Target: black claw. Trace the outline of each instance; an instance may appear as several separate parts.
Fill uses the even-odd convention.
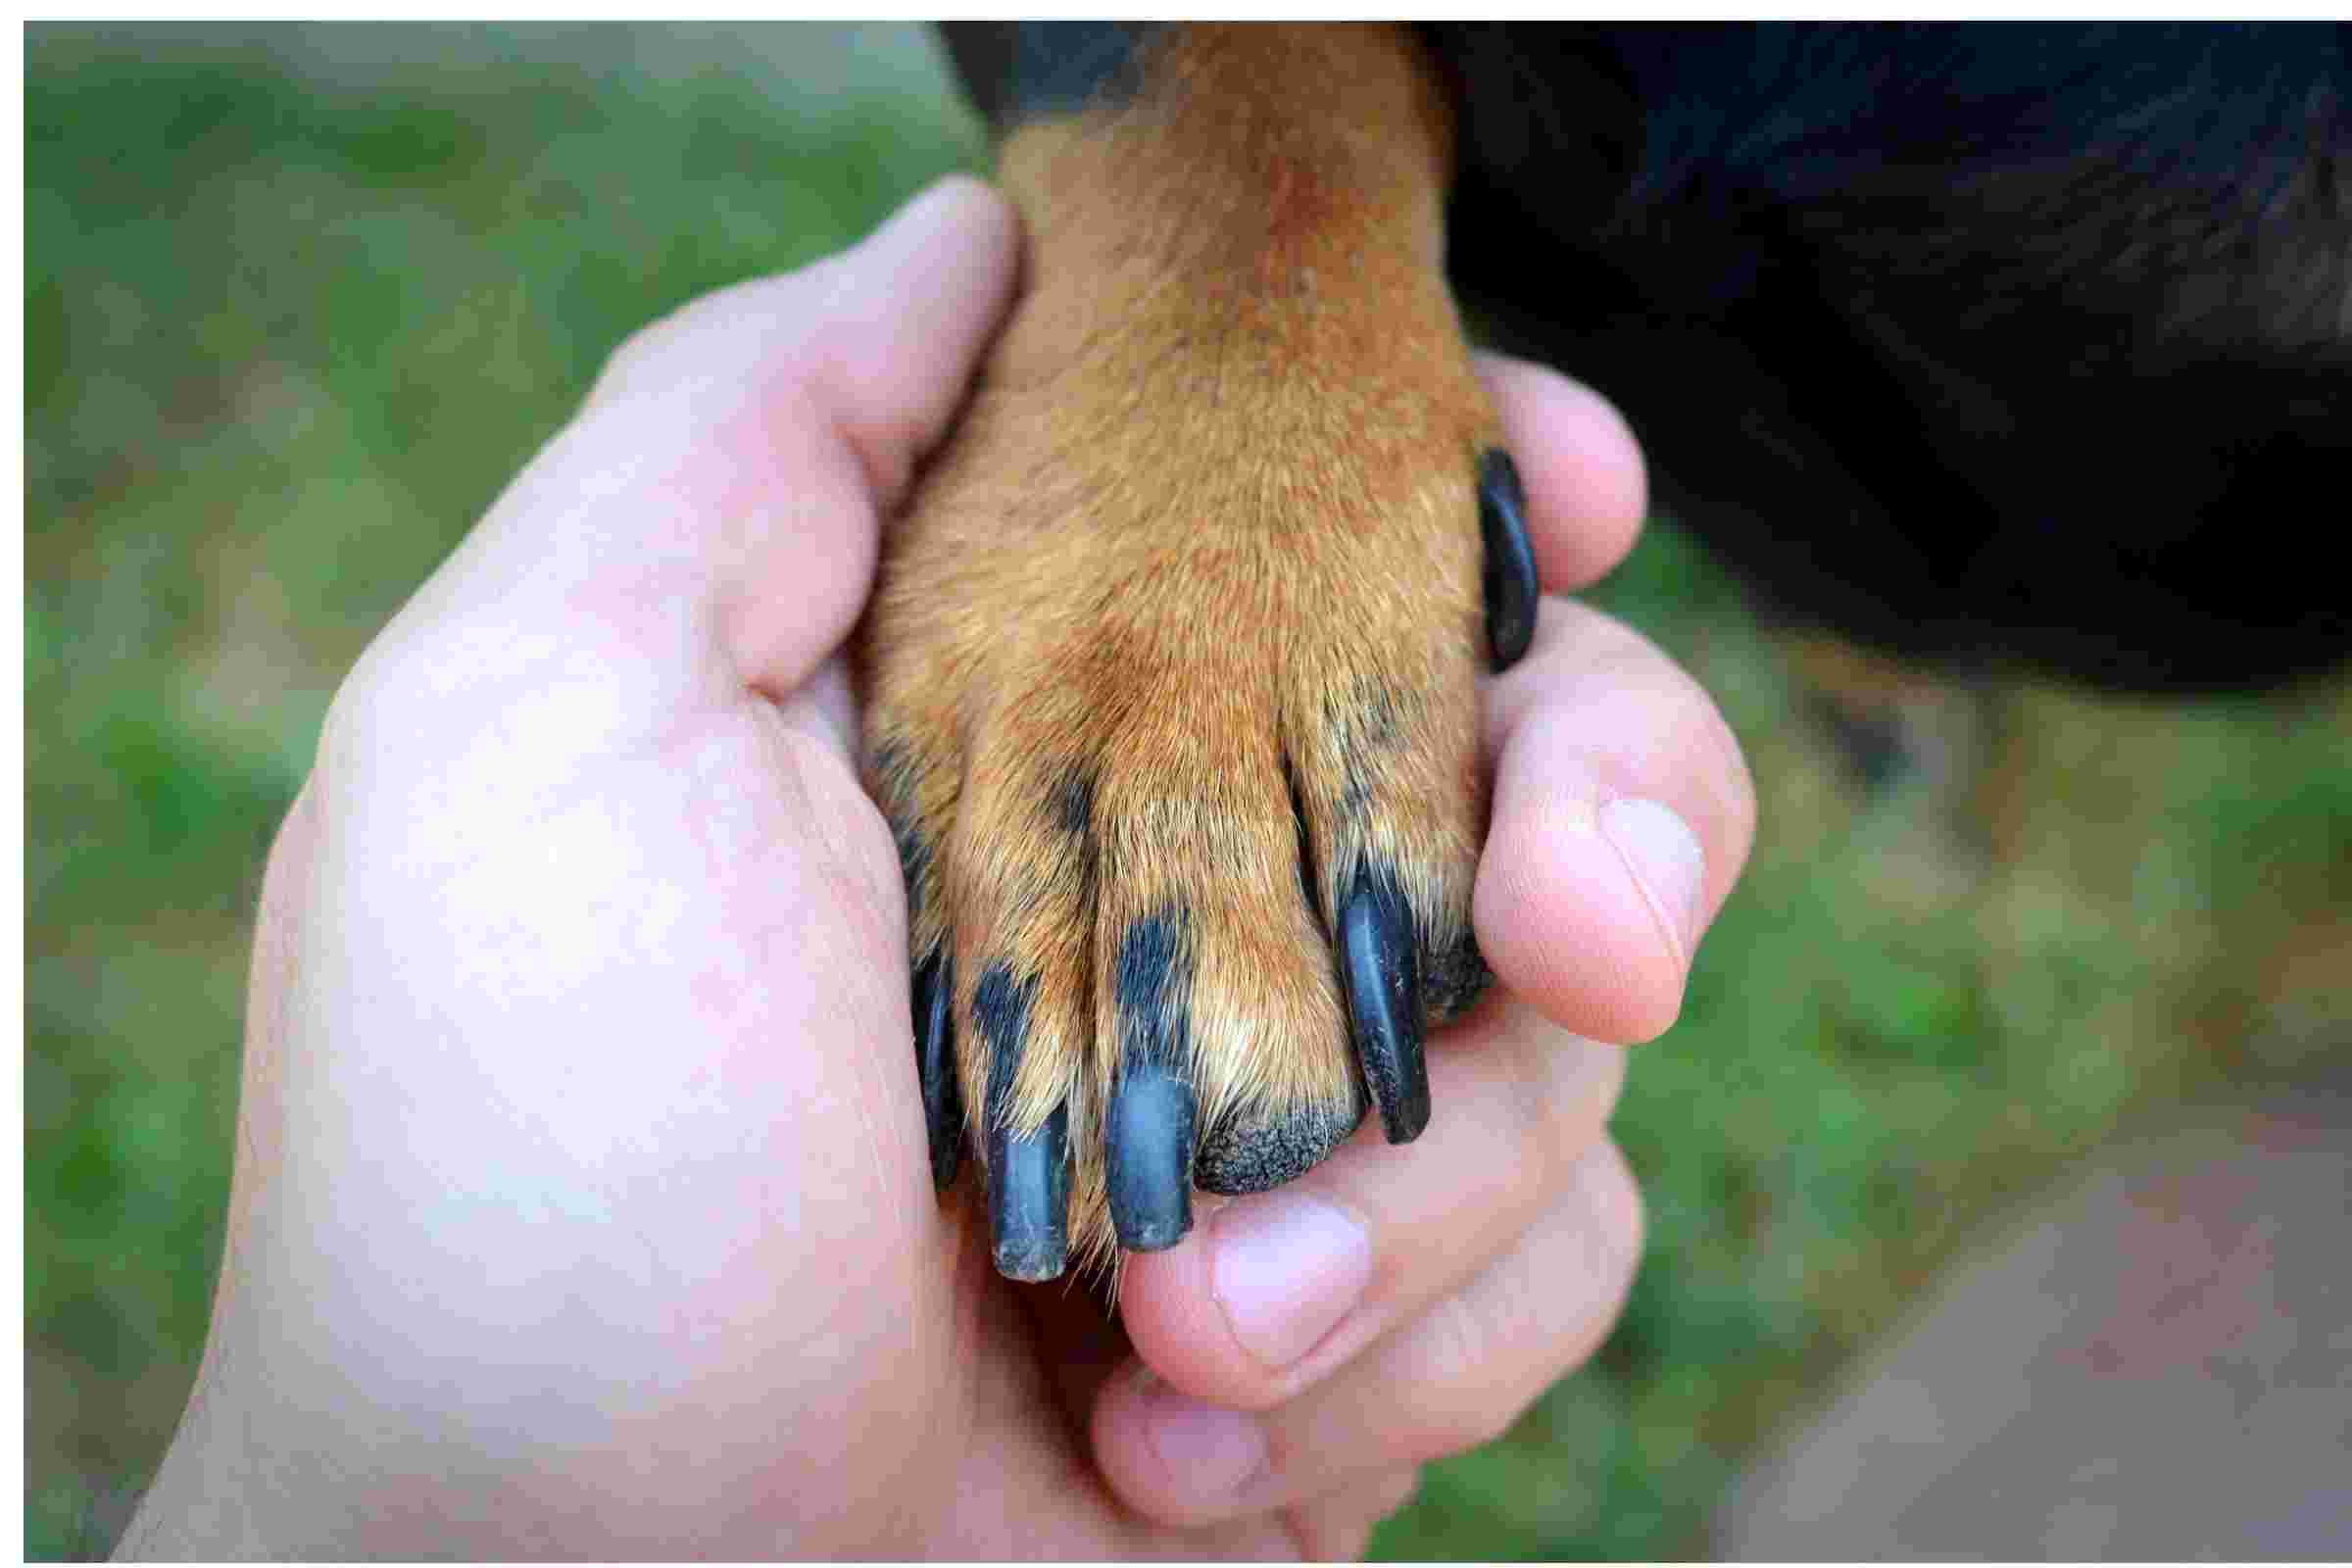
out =
[[[936,1189],[943,1192],[953,1183],[960,1162],[963,1130],[960,1091],[954,1052],[954,990],[952,957],[942,951],[924,961],[915,971],[910,991],[916,1058],[927,1123],[930,1161]]]
[[[1035,1282],[1061,1276],[1067,1264],[1067,1106],[1057,1106],[1042,1127],[1029,1137],[1013,1138],[1002,1127],[992,1127],[990,1198],[994,1261],[999,1272],[1006,1278]]]
[[[1493,665],[1497,672],[1508,668],[1523,657],[1532,641],[1539,589],[1535,562],[1525,523],[1525,494],[1512,458],[1501,449],[1491,449],[1480,460],[1478,483],[1482,531],[1485,545],[1484,583]]]
[[[1120,1077],[1107,1108],[1104,1133],[1108,1200],[1119,1245],[1131,1250],[1155,1250],[1174,1246],[1192,1227],[1190,1197],[1198,1118],[1197,1095],[1183,1074],[1189,1063],[1189,1010],[1192,969],[1187,924],[1180,909],[1137,919],[1124,932],[1112,973],[1120,1049]]]
[[[1194,1089],[1180,1077],[1157,1064],[1129,1059],[1110,1100],[1105,1129],[1106,1176],[1110,1212],[1120,1247],[1135,1251],[1157,1251],[1175,1246],[1192,1228],[1192,1167],[1198,1113]]]
[[[1380,1111],[1389,1143],[1409,1143],[1425,1129],[1431,1110],[1421,1033],[1419,969],[1415,935],[1406,902],[1391,877],[1360,865],[1341,915],[1338,946],[1353,1039],[1371,1094]]]
[[[1026,1137],[1013,1137],[1007,1128],[1011,1091],[1025,1042],[1032,984],[1017,984],[1004,964],[995,964],[983,974],[974,992],[973,1022],[991,1052],[987,1119],[990,1162],[989,1197],[994,1257],[999,1273],[1015,1280],[1040,1281],[1058,1277],[1067,1265],[1067,1108],[1058,1104],[1043,1125]]]

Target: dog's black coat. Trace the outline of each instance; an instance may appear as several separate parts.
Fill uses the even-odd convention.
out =
[[[1463,127],[1448,252],[1456,290],[1493,335],[1596,385],[1624,410],[1642,441],[1660,501],[1782,605],[1886,647],[1975,663],[2026,659],[2104,686],[2178,690],[2271,683],[2334,663],[2352,649],[2352,592],[2320,562],[2352,514],[2352,25],[1843,24],[1550,27],[1463,24],[1424,29],[1454,80]],[[980,107],[1000,123],[1119,88],[1137,28],[1076,24],[949,27],[951,46]]]

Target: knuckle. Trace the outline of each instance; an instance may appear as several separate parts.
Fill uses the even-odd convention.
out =
[[[1343,1517],[1330,1502],[1314,1506],[1297,1506],[1284,1510],[1282,1519],[1291,1548],[1301,1562],[1331,1562],[1352,1560],[1360,1556],[1376,1520],[1356,1517],[1352,1512]]]
[[[635,328],[612,350],[586,401],[594,405],[657,373],[663,365],[678,358],[688,343],[708,338],[705,329],[716,313],[712,304],[733,291],[723,290],[685,304]]]
[[[1624,1079],[1624,1053],[1618,1049],[1593,1044],[1558,1028],[1529,1009],[1523,1028],[1510,1031],[1499,1051],[1514,1090],[1507,1100],[1518,1115],[1517,1167],[1529,1174],[1535,1191],[1554,1192],[1571,1180],[1601,1135]]]
[[[1490,1444],[1507,1431],[1516,1413],[1516,1404],[1502,1396],[1494,1373],[1496,1348],[1493,1332],[1466,1298],[1456,1296],[1435,1305],[1424,1321],[1424,1374],[1420,1383],[1428,1401],[1421,1416],[1414,1459],[1418,1461],[1442,1457]]]
[[[1646,1240],[1646,1211],[1639,1186],[1624,1155],[1612,1141],[1604,1139],[1589,1155],[1592,1208],[1597,1222],[1594,1235],[1608,1272],[1621,1289],[1629,1287],[1639,1264]]]
[[[675,328],[670,319],[664,318],[638,327],[618,343],[608,357],[596,380],[591,402],[611,394],[638,376],[649,363],[658,362],[665,345],[675,339]]]
[[[1710,705],[1709,711],[1720,760],[1718,772],[1724,788],[1723,801],[1734,865],[1743,862],[1754,840],[1759,812],[1756,787],[1741,746],[1728,723]]]
[[[1537,1040],[1538,1030],[1513,1031],[1503,1054],[1513,1088],[1507,1100],[1517,1118],[1517,1157],[1514,1163],[1536,1192],[1552,1191],[1574,1153],[1558,1103],[1550,1055]]]
[[[1640,1193],[1621,1154],[1606,1141],[1583,1148],[1566,1178],[1582,1188],[1466,1291],[1432,1305],[1420,1325],[1415,1384],[1422,1392],[1413,1456],[1424,1461],[1481,1446],[1499,1439],[1543,1390],[1594,1348],[1617,1315],[1638,1265],[1643,1233]],[[1562,1263],[1568,1276],[1594,1283],[1589,1290],[1561,1291]]]
[[[330,699],[321,725],[318,754],[320,767],[331,769],[373,753],[382,737],[401,722],[400,714],[412,712],[430,698],[419,662],[406,653],[388,632],[363,654]]]
[[[1461,1407],[1432,1428],[1424,1458],[1440,1458],[1480,1448],[1500,1439],[1510,1429],[1512,1412],[1491,1404]]]
[[[1691,821],[1711,858],[1725,858],[1728,869],[1743,861],[1752,841],[1758,809],[1754,784],[1739,739],[1712,697],[1690,671],[1633,628],[1611,621],[1591,633],[1587,678],[1598,681],[1613,711],[1639,714],[1639,732],[1649,739],[1641,754],[1651,759],[1677,759],[1674,775],[1653,780],[1664,801],[1697,810]]]
[[[1716,817],[1724,839],[1710,848],[1742,859],[1753,833],[1757,810],[1755,788],[1738,737],[1714,701],[1688,671],[1672,665],[1672,721],[1666,732],[1676,749],[1672,754],[1696,759],[1690,775]]]
[[[699,318],[701,302],[696,300],[639,326],[622,339],[608,358],[601,380],[609,382],[620,377],[632,375],[668,356],[682,339],[687,336]]]

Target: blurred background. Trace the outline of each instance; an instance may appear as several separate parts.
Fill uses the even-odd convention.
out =
[[[624,334],[702,291],[836,251],[943,171],[985,167],[985,148],[928,33],[906,25],[28,28],[25,37],[26,1552],[42,1558],[105,1553],[173,1430],[203,1339],[225,1204],[250,912],[268,841],[308,767],[325,702],[354,657],[562,419]],[[2253,1176],[2200,1207],[2162,1182],[2266,1152],[2342,1149],[2341,1072],[2352,1028],[2352,684],[2341,679],[2267,698],[2152,706],[2020,682],[1954,686],[1770,626],[1665,518],[1596,599],[1663,643],[1717,696],[1756,769],[1764,825],[1748,878],[1700,953],[1682,1023],[1637,1054],[1616,1125],[1649,1200],[1649,1255],[1609,1347],[1490,1449],[1438,1467],[1376,1546],[1398,1557],[1678,1556],[1769,1547],[1742,1519],[1802,1513],[1789,1490],[1885,1372],[1864,1350],[1911,1344],[1954,1312],[1981,1335],[1964,1379],[2000,1363],[2002,1238],[2100,1233],[2158,1323],[2182,1287],[2223,1313],[2205,1339],[2241,1353],[2240,1317],[2339,1355],[2262,1360],[2257,1392],[2344,1376],[2352,1250],[2340,1160],[2297,1163],[2286,1177],[2328,1248],[2294,1250],[2310,1309],[2276,1262],[2302,1224]],[[2100,1192],[2194,1254],[2121,1248]],[[2053,1311],[2100,1291],[2044,1270],[2026,1291]],[[2351,1396],[2306,1440],[2352,1455]],[[2094,1337],[2085,1366],[2150,1364]],[[1937,1303],[1978,1278],[1991,1294],[1965,1311]],[[2213,1369],[2201,1340],[2166,1363]]]

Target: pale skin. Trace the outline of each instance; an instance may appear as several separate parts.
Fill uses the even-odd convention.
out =
[[[889,832],[859,788],[844,641],[870,589],[879,536],[949,419],[1015,283],[1015,220],[993,192],[947,180],[843,257],[703,300],[626,344],[586,405],[363,659],[333,705],[316,767],[270,858],[258,926],[231,1220],[210,1343],[184,1421],[122,1549],[131,1556],[1348,1556],[1409,1494],[1421,1463],[1485,1441],[1599,1345],[1629,1287],[1641,1238],[1639,1196],[1605,1129],[1628,1043],[1672,1021],[1692,950],[1746,857],[1754,808],[1739,751],[1707,699],[1637,634],[1560,599],[1544,603],[1532,654],[1484,694],[1496,804],[1474,916],[1504,992],[1433,1043],[1434,1125],[1409,1147],[1365,1132],[1290,1188],[1210,1207],[1182,1246],[1127,1262],[1120,1331],[1085,1290],[999,1280],[970,1189],[934,1197],[908,1033],[905,906]],[[1530,365],[1483,363],[1528,487],[1542,576],[1555,592],[1592,582],[1629,548],[1643,512],[1642,459],[1620,419],[1593,394]]]

